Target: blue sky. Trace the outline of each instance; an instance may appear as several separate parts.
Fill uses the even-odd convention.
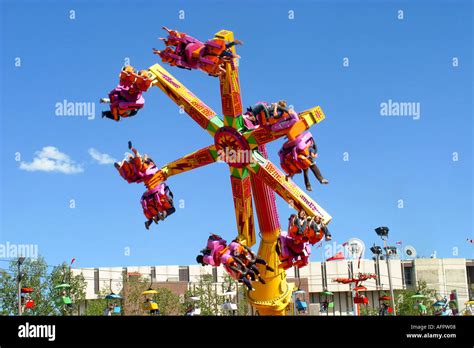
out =
[[[163,24],[205,40],[221,29],[231,29],[246,45],[238,47],[243,102],[246,107],[259,100],[285,99],[299,111],[320,104],[328,118],[311,130],[319,146],[319,167],[331,183],[324,187],[313,181],[312,197],[334,217],[329,226],[337,243],[356,236],[370,246],[377,239],[372,229],[383,224],[390,227],[390,240],[413,245],[420,255],[428,256],[436,249],[438,257],[451,257],[456,246],[460,257],[474,258],[473,246],[465,238],[473,238],[472,119],[472,3],[468,1],[362,1],[355,3],[343,1],[241,2],[231,9],[225,1],[170,2],[67,1],[63,2],[3,1],[1,13],[1,159],[0,242],[37,244],[50,265],[76,257],[76,266],[87,267],[141,265],[192,264],[211,231],[232,239],[236,233],[228,168],[221,163],[171,178],[168,182],[178,200],[183,199],[186,207],[147,232],[139,202],[144,186],[123,182],[112,165],[101,165],[88,154],[90,147],[121,160],[129,140],[162,165],[213,142],[188,116],[179,114],[177,106],[155,87],[145,93],[146,105],[137,117],[117,123],[99,117],[102,106],[96,103],[96,118],[55,116],[56,102],[96,102],[116,85],[125,57],[139,70],[159,62],[151,47],[163,47],[157,38],[164,35]],[[165,67],[219,114],[220,108],[218,80],[200,72]],[[72,174],[22,170],[20,162],[31,163],[36,152],[50,145],[65,155],[66,167],[80,170]],[[380,104],[389,100],[420,103],[421,118],[380,116]],[[284,228],[291,209],[278,197],[279,216]],[[277,154],[283,139],[268,146],[271,160],[278,164]],[[311,260],[321,260],[321,252],[313,253]],[[397,19],[399,9],[404,10],[404,20]],[[349,57],[349,67],[343,67],[343,57]],[[21,67],[15,67],[15,57],[21,58]],[[178,19],[179,11],[184,10],[185,20]],[[288,11],[294,10],[294,20],[288,19]],[[403,199],[404,209],[397,208],[398,200]],[[77,207],[69,209],[70,200],[74,199]],[[457,57],[460,65],[453,67],[453,57]],[[21,153],[21,161],[15,161],[15,152]],[[459,160],[453,162],[453,152],[458,152]],[[74,9],[76,18],[71,20],[69,11]],[[349,161],[342,160],[345,152],[349,152]],[[301,175],[294,180],[303,187]],[[128,246],[130,255],[123,253]]]

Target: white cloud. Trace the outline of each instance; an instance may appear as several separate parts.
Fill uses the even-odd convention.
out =
[[[102,153],[97,150],[93,148],[90,148],[88,151],[91,157],[95,160],[100,164],[106,165],[108,164],[112,164],[117,161],[116,160],[116,159],[105,153]]]
[[[35,156],[32,162],[20,162],[20,169],[33,172],[33,171],[56,172],[67,174],[74,174],[83,172],[84,170],[82,166],[77,164],[66,154],[59,151],[57,147],[51,146],[47,146],[38,151],[35,152]]]

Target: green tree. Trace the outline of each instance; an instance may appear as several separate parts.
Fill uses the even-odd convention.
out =
[[[105,299],[100,298],[100,299],[87,300],[87,306],[85,311],[85,315],[90,316],[100,316],[104,315],[104,312],[109,302]]]
[[[236,296],[225,296],[224,300],[228,299],[237,305],[236,315],[244,316],[250,314],[250,308],[247,299],[247,295],[246,286],[234,280],[230,275],[226,274],[224,278],[224,281],[222,285],[222,290],[224,294],[227,291],[234,291]],[[224,312],[223,315],[232,315],[233,313],[228,312]]]
[[[201,310],[201,315],[211,316],[219,314],[222,303],[223,304],[224,300],[223,296],[218,296],[215,285],[213,282],[213,278],[211,274],[204,274],[200,276],[199,281],[194,287],[193,291],[193,295],[199,298],[197,304]]]
[[[122,306],[122,299],[107,300],[105,297],[111,293],[111,286],[104,286],[99,292],[97,299],[87,300],[85,312],[85,315],[90,316],[100,316],[104,315],[105,310],[109,305],[114,303],[119,306]]]
[[[147,280],[142,277],[130,276],[124,283],[122,292],[123,300],[123,315],[142,315],[145,313],[141,306],[144,301],[144,298],[142,294],[143,291],[147,290],[149,284]]]
[[[237,315],[244,316],[250,315],[251,313],[251,308],[248,302],[247,294],[248,294],[246,286],[242,284],[237,284]]]
[[[13,275],[6,270],[0,270],[0,315],[11,315],[17,313],[17,290],[16,281]]]
[[[49,295],[47,264],[42,256],[36,259],[26,258],[21,266],[21,287],[32,287],[35,290],[30,294],[31,299],[35,301],[35,305],[34,309],[23,310],[23,315],[49,315],[54,314],[54,306]],[[17,260],[12,260],[9,266],[9,271],[1,271],[0,284],[1,313],[5,315],[18,315],[18,302],[17,289],[18,267]]]
[[[190,298],[194,296],[194,294],[192,290],[187,290],[184,295],[184,299],[180,307],[180,311],[182,315],[186,314],[189,309],[193,309],[195,305],[195,301],[194,301]]]
[[[166,288],[157,288],[156,290],[159,294],[154,295],[154,299],[157,303],[160,311],[160,315],[166,316],[167,315],[183,315],[183,309],[180,300],[179,296],[174,293]]]
[[[419,316],[420,312],[416,305],[418,301],[425,305],[427,309],[427,313],[424,315],[433,315],[433,309],[431,305],[433,297],[435,297],[436,291],[428,288],[426,282],[419,282],[417,290],[395,290],[395,300],[397,315],[406,316]],[[413,295],[417,294],[417,293],[425,296],[423,299],[412,298]]]
[[[363,316],[377,316],[379,311],[377,308],[373,308],[369,305],[360,305],[360,315]]]
[[[49,290],[51,297],[51,301],[54,305],[55,311],[62,315],[72,315],[74,312],[79,315],[79,304],[85,300],[85,295],[86,283],[82,274],[74,275],[69,265],[63,263],[54,267],[48,278]],[[72,306],[65,306],[61,299],[63,291],[66,296],[69,296],[72,302]],[[56,289],[57,286],[62,284],[69,284],[70,288],[60,289]]]

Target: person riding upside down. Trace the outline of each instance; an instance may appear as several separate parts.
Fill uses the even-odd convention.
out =
[[[153,53],[159,55],[162,61],[171,65],[186,69],[199,69],[213,76],[218,76],[225,73],[224,63],[228,60],[241,57],[231,52],[231,48],[235,45],[244,43],[240,40],[236,40],[229,42],[219,38],[214,38],[209,40],[204,43],[186,34],[163,27],[168,33],[168,38],[160,38],[167,46],[164,50],[160,50],[153,48]]]
[[[204,266],[207,265],[218,266],[222,264],[229,275],[234,279],[245,284],[249,290],[253,290],[252,283],[250,282],[257,280],[264,284],[265,282],[261,276],[256,264],[266,265],[267,270],[274,272],[273,268],[269,267],[265,261],[255,255],[252,251],[237,240],[233,240],[229,245],[219,236],[215,235],[211,235],[208,240],[207,247],[201,251],[201,254],[196,257],[197,262]]]
[[[317,154],[317,146],[310,132],[305,132],[293,140],[289,140],[283,144],[282,148],[279,150],[280,164],[282,168],[286,173],[288,179],[303,171],[305,184],[307,191],[313,191],[308,176],[308,169],[310,169],[321,184],[327,184],[330,182],[323,177],[315,161]]]
[[[265,127],[272,132],[280,132],[288,129],[298,121],[298,115],[292,108],[288,108],[286,101],[282,100],[269,104],[265,102],[259,102],[252,106],[247,108],[247,112],[243,116],[247,126],[253,129],[259,126]]]
[[[265,260],[257,256],[251,249],[246,246],[241,244],[236,240],[232,241],[239,245],[232,250],[232,255],[240,259],[248,270],[248,272],[251,277],[252,281],[259,280],[262,284],[266,284],[264,280],[261,276],[257,264],[261,264],[261,265],[265,266],[266,270],[269,271],[274,272],[273,268],[269,266]]]
[[[142,93],[147,91],[153,82],[147,71],[143,70],[137,73],[133,67],[127,65],[122,70],[120,74],[120,80],[119,85],[110,92],[108,98],[103,98],[99,101],[102,103],[110,104],[110,111],[103,111],[101,116],[117,121],[123,118],[135,116],[138,112],[144,106],[145,100],[142,95]]]
[[[145,222],[145,228],[148,230],[152,222],[158,223],[159,220],[163,220],[177,211],[173,203],[173,194],[169,188],[165,183],[161,183],[154,188],[147,191],[142,195],[141,202],[144,214],[147,219]]]
[[[308,159],[310,160],[311,164],[309,167],[313,173],[314,175],[321,184],[328,184],[329,182],[328,180],[323,177],[317,165],[316,164],[315,160],[317,156],[317,146],[314,140],[315,139],[311,139],[311,144],[308,150],[309,150],[309,155]],[[308,168],[304,168],[306,169],[303,169],[304,179],[306,188],[308,191],[312,191],[312,188],[309,180],[308,173]]]
[[[144,179],[153,175],[158,171],[158,169],[152,159],[151,160],[146,153],[143,157],[139,154],[138,150],[133,147],[131,142],[129,140],[128,144],[128,148],[132,151],[134,155],[128,154],[123,161],[114,163],[115,168],[119,171],[119,173],[126,181],[130,183],[134,182],[138,183],[143,181]]]
[[[153,221],[157,224],[159,220],[163,220],[168,216],[174,213],[176,210],[173,203],[173,194],[166,183],[162,182],[154,187],[149,189],[141,196],[141,204],[143,212],[147,219],[144,227],[148,230]],[[159,171],[154,162],[148,155],[141,155],[136,148],[135,149],[129,140],[128,146],[134,155],[128,154],[123,161],[114,163],[115,167],[123,178],[129,183],[140,183],[152,177]]]

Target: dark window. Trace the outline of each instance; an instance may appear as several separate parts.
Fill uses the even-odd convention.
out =
[[[190,277],[189,274],[189,266],[179,266],[179,281],[188,282],[189,282]]]
[[[218,276],[217,267],[213,267],[212,269],[212,273],[213,283],[217,283],[218,281]]]
[[[94,269],[94,292],[95,294],[99,294],[100,290],[99,279],[99,269]]]
[[[152,266],[154,267],[151,267],[151,278],[152,282],[156,281],[156,267]]]
[[[404,267],[404,273],[405,283],[408,287],[409,286],[413,285],[413,268],[411,267]]]

